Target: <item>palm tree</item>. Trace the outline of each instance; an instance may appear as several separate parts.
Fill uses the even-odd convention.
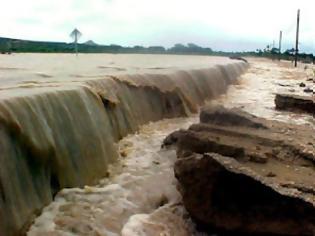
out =
[[[74,38],[75,49],[75,53],[78,54],[78,41],[79,39],[82,35],[82,33],[76,28],[71,32],[70,36],[73,40]]]

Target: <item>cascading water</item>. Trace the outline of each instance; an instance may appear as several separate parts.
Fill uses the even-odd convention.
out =
[[[175,150],[167,150],[161,149],[162,140],[170,133],[178,129],[184,129],[194,123],[198,123],[198,116],[193,116],[186,118],[180,118],[166,119],[142,126],[138,132],[127,136],[118,143],[118,149],[120,154],[119,161],[108,168],[108,178],[104,178],[96,186],[87,186],[83,189],[75,188],[62,190],[57,196],[53,203],[44,209],[42,215],[38,217],[28,233],[29,236],[36,236],[49,234],[71,236],[78,235],[143,236],[147,235],[154,236],[162,235],[172,236],[203,235],[195,230],[194,226],[181,203],[181,197],[176,187],[176,181],[173,170],[173,165],[176,158]],[[299,114],[278,112],[274,108],[274,93],[288,88],[275,88],[273,84],[283,80],[283,67],[280,71],[273,63],[264,62],[259,64],[253,64],[249,70],[236,85],[231,86],[226,94],[211,102],[220,103],[232,107],[241,107],[256,115],[287,122],[300,123],[312,125],[310,117]],[[286,83],[295,83],[287,79]],[[259,80],[256,79],[259,70]],[[264,101],[260,98],[263,93]],[[295,119],[291,119],[294,114]]]
[[[124,66],[133,72],[111,70],[103,75],[93,74],[94,70],[99,73],[105,68],[83,64],[89,59],[82,56],[82,61],[72,61],[72,65],[77,64],[79,71],[61,71],[62,63],[50,64],[52,57],[40,61],[49,64],[39,70],[40,64],[31,68],[32,61],[24,59],[20,61],[10,56],[8,64],[0,68],[0,148],[1,152],[0,187],[0,235],[11,235],[22,234],[40,211],[53,200],[54,195],[63,189],[96,184],[99,179],[107,176],[107,166],[118,158],[117,142],[128,134],[136,132],[143,125],[151,121],[187,116],[195,112],[208,99],[213,99],[226,91],[228,85],[234,83],[238,76],[245,71],[248,65],[246,63],[219,58],[197,57],[174,57],[170,60],[168,56],[164,56],[165,61],[173,61],[169,65],[175,65],[174,61],[181,59],[182,66],[177,68],[156,69],[152,67],[135,69],[133,65]],[[147,190],[153,193],[164,186],[160,184],[157,188],[153,186]],[[156,203],[148,204],[145,213],[150,213]],[[80,214],[86,206],[78,207],[72,214]],[[113,200],[115,190],[119,197],[119,186],[113,184]],[[134,58],[150,59],[156,56],[138,56]],[[155,201],[162,203],[166,199],[158,197]],[[135,210],[134,214],[143,213],[141,206],[141,210]],[[79,191],[93,191],[91,187]],[[185,68],[192,61],[193,66]],[[124,208],[117,211],[124,214]],[[132,205],[131,201],[122,202]],[[31,55],[23,55],[20,57],[28,57]],[[14,69],[11,64],[18,66]],[[19,68],[19,64],[26,66]],[[50,65],[59,65],[56,68]],[[142,218],[137,216],[134,220]],[[135,221],[128,222],[133,225]],[[156,178],[152,177],[149,182]],[[65,192],[73,190],[62,190]]]
[[[189,235],[192,227],[185,219],[185,211],[181,204],[181,198],[176,189],[176,183],[173,172],[173,164],[176,158],[175,150],[161,150],[161,144],[166,135],[174,130],[187,127],[198,120],[197,116],[190,118],[182,118],[168,119],[156,122],[143,126],[137,134],[127,136],[119,142],[120,161],[109,168],[109,178],[102,179],[99,184],[91,187],[67,189],[62,190],[52,204],[45,208],[42,214],[35,222],[27,235],[42,235],[52,232],[56,235],[106,235],[117,236],[122,235],[126,236],[137,235]]]

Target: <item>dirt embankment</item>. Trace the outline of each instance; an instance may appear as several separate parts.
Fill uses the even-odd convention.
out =
[[[304,112],[312,114],[315,116],[315,101],[314,97],[300,96],[296,95],[284,94],[277,94],[275,99],[276,107],[277,109],[282,110],[287,110],[291,111]]]
[[[285,110],[295,112],[303,112],[311,114],[315,117],[315,95],[314,97],[315,91],[315,78],[311,77],[295,85],[296,86],[289,85],[290,89],[289,90],[290,93],[280,93],[276,94],[275,101],[276,109],[281,110]],[[289,86],[287,85],[281,84],[280,86]],[[300,90],[299,94],[297,91]]]
[[[201,112],[199,124],[192,125],[188,130],[179,130],[169,135],[164,141],[163,146],[176,145],[178,158],[175,164],[175,175],[179,182],[179,187],[186,208],[199,227],[206,231],[237,235],[315,235],[315,170],[315,133],[308,127],[291,125],[275,121],[271,121],[253,116],[238,109],[226,109],[222,107],[207,107]]]

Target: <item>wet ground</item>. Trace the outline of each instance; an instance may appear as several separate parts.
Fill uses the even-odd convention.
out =
[[[315,88],[315,84],[311,82],[307,84],[306,80],[309,78],[314,77],[314,65],[306,65],[300,64],[298,68],[293,68],[293,65],[289,62],[281,62],[262,59],[249,59],[251,66],[245,75],[243,75],[238,85],[232,86],[229,89],[227,94],[223,96],[215,102],[223,104],[227,107],[238,107],[257,116],[263,117],[269,119],[282,121],[297,124],[306,124],[314,127],[314,118],[310,115],[294,113],[290,112],[278,111],[274,109],[274,104],[275,94],[278,93],[295,94],[305,96],[313,96],[310,94],[302,91],[306,88],[298,86],[301,82],[305,83],[311,88]]]
[[[45,208],[41,216],[35,221],[27,235],[107,235],[112,236],[117,235],[130,236],[141,235],[158,236],[165,235],[176,236],[201,234],[194,231],[194,227],[181,204],[181,199],[176,187],[176,181],[173,174],[173,165],[176,157],[174,150],[160,150],[161,143],[165,136],[177,129],[186,128],[193,123],[198,123],[198,117],[164,120],[146,125],[136,134],[128,136],[119,142],[121,157],[118,163],[114,164],[109,171],[109,178],[101,180],[98,186],[88,186],[83,189],[74,188],[62,190],[57,196],[54,202]],[[314,118],[308,115],[274,111],[274,94],[278,92],[289,92],[295,89],[294,93],[304,93],[298,85],[301,81],[305,81],[313,73],[310,68],[306,69],[302,66],[294,70],[289,63],[282,63],[265,60],[250,59],[251,66],[247,73],[243,75],[239,83],[230,87],[227,94],[217,99],[215,103],[222,103],[228,107],[239,107],[258,116],[298,124],[307,125],[310,129],[314,128]]]

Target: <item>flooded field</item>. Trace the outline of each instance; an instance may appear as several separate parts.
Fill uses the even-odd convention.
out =
[[[111,165],[108,171],[108,178],[104,178],[97,185],[80,188],[63,189],[56,197],[53,203],[46,207],[30,228],[28,235],[97,235],[121,235],[125,236],[144,235],[156,236],[161,235],[174,235],[178,236],[191,235],[199,235],[184,209],[181,202],[181,198],[176,188],[176,180],[173,173],[173,165],[176,158],[175,150],[161,150],[161,144],[166,135],[177,129],[184,129],[198,121],[198,116],[192,116],[187,118],[166,119],[145,125],[135,134],[126,136],[118,143],[118,147],[120,155],[117,163]],[[227,107],[238,107],[255,115],[269,119],[305,125],[312,129],[314,128],[314,117],[302,114],[276,111],[274,103],[275,93],[284,92],[290,92],[294,88],[296,93],[302,93],[298,85],[313,73],[311,68],[305,69],[301,67],[295,70],[286,62],[274,62],[267,60],[250,59],[250,68],[240,79],[238,83],[229,87],[227,94],[218,98],[210,103],[220,103]]]
[[[195,56],[161,55],[113,54],[79,54],[77,57],[72,54],[28,54],[0,55],[0,89],[33,87],[56,86],[67,84],[70,82],[77,82],[95,79],[102,79],[109,75],[136,74],[142,74],[146,73],[153,74],[165,74],[179,70],[187,70],[208,68],[216,64],[225,64],[231,61],[227,58],[221,57]]]

